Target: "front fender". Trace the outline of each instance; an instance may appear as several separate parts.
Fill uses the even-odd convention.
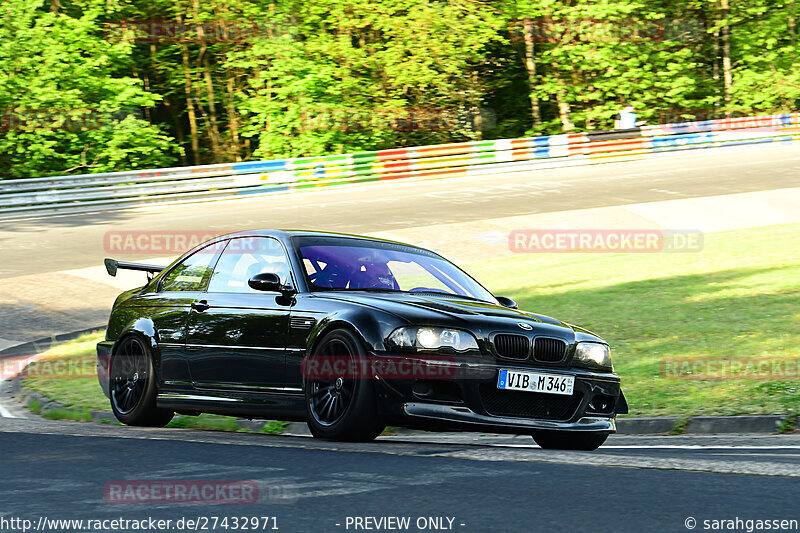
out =
[[[385,347],[385,337],[401,324],[396,320],[392,320],[391,315],[378,312],[373,309],[348,308],[335,311],[316,323],[307,338],[306,355],[311,354],[321,338],[331,331],[341,328],[349,329],[359,337],[368,351],[383,351]]]

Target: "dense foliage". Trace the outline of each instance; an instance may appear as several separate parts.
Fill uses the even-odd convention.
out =
[[[0,178],[11,178],[359,151],[391,147],[613,128],[614,116],[624,102],[634,103],[641,119],[650,123],[794,110],[800,97],[800,73],[796,67],[794,0],[449,0],[205,0],[3,0],[0,18]]]

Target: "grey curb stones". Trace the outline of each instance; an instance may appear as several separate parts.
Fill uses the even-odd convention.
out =
[[[733,433],[746,433],[750,434],[763,433],[775,433],[787,417],[776,415],[768,416],[736,416],[722,417],[700,416],[690,418],[686,430],[686,434]]]
[[[755,415],[751,416],[699,416],[686,418],[672,417],[617,418],[617,433],[621,435],[663,435],[677,433],[697,435],[726,434],[776,434],[786,420],[791,417],[785,415]],[[19,386],[19,380],[9,380],[15,382],[12,386],[12,394],[23,405],[29,408],[35,399],[38,403],[42,414],[54,409],[82,414],[86,411],[66,407],[38,393]],[[257,433],[268,424],[270,420],[257,420],[237,419],[236,424],[239,429]],[[90,410],[91,421],[95,423],[117,423],[116,419],[110,411],[98,410]],[[304,422],[291,422],[286,428],[284,435],[307,436],[311,435]],[[393,434],[399,436],[420,433],[417,431],[404,428],[393,428]]]

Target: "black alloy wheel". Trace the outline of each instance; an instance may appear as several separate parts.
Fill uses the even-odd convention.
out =
[[[110,370],[110,399],[112,410],[116,418],[127,425],[140,426],[163,427],[175,416],[172,411],[156,408],[157,387],[150,350],[138,336],[131,334],[121,340],[111,359]]]
[[[309,428],[314,436],[332,440],[353,441],[365,441],[372,440],[384,430],[385,426],[380,420],[377,414],[371,376],[363,376],[353,372],[365,353],[360,340],[351,331],[342,329],[330,332],[320,341],[313,353],[308,356],[310,361],[316,360],[317,365],[306,365],[306,368],[340,369],[332,375],[325,373],[314,376],[306,376],[305,389]]]

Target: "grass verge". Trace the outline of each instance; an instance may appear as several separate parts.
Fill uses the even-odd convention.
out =
[[[47,418],[91,421],[91,410],[110,411],[109,401],[102,392],[98,383],[95,371],[95,346],[104,336],[104,331],[86,334],[48,350],[32,365],[23,381],[24,388],[38,393],[52,401],[57,402],[64,407],[43,407],[38,400],[33,399],[28,406],[30,410]],[[207,430],[249,432],[250,430],[238,426],[235,417],[209,414],[202,414],[198,416],[185,416],[177,415],[167,427],[203,429]],[[271,421],[259,432],[273,434],[281,434],[289,423]]]
[[[525,309],[546,314],[595,332],[611,344],[615,369],[621,377],[632,416],[668,416],[766,414],[786,414],[800,411],[800,380],[772,373],[769,379],[702,379],[702,374],[689,379],[666,379],[662,365],[675,360],[723,362],[740,359],[759,361],[785,360],[798,361],[800,341],[800,248],[796,245],[800,224],[785,225],[707,234],[702,252],[690,253],[612,254],[591,253],[527,254],[470,265],[469,270],[495,293],[511,296]]]

